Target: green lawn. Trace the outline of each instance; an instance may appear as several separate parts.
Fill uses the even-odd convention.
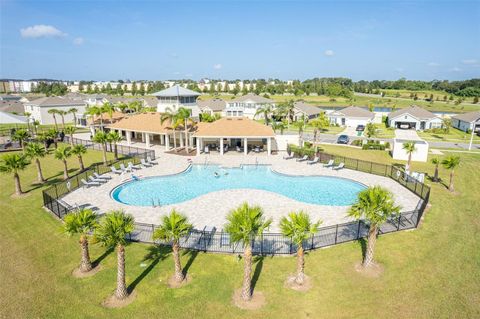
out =
[[[376,123],[375,125],[377,129],[377,138],[393,138],[395,137],[395,133],[394,129],[388,128],[385,123],[381,122],[383,123]]]
[[[144,259],[152,251],[152,245],[132,244],[126,248],[126,267],[127,285],[133,285],[137,294],[136,300],[124,309],[104,309],[100,304],[115,289],[116,257],[114,253],[107,254],[100,262],[102,270],[93,277],[81,279],[72,278],[71,271],[79,264],[78,238],[69,238],[60,232],[60,222],[41,208],[41,189],[32,184],[36,177],[34,164],[21,174],[24,189],[29,191],[29,196],[16,199],[10,197],[13,187],[13,179],[5,174],[0,180],[0,206],[2,238],[0,245],[0,281],[2,286],[0,300],[0,317],[17,318],[290,318],[472,318],[480,317],[480,243],[478,236],[480,229],[479,209],[480,155],[461,154],[462,163],[456,174],[456,187],[458,194],[452,195],[441,185],[433,185],[430,208],[420,229],[381,236],[378,240],[376,258],[385,268],[385,272],[379,279],[369,279],[357,274],[353,266],[362,256],[360,243],[353,242],[309,253],[306,259],[306,271],[313,279],[314,287],[305,294],[284,288],[283,283],[287,275],[295,270],[296,263],[293,257],[267,257],[257,261],[255,267],[258,278],[254,287],[265,294],[267,303],[261,310],[243,311],[231,304],[232,291],[241,285],[243,263],[236,256],[202,253],[183,256],[183,264],[192,259],[189,272],[193,279],[188,286],[176,290],[167,288],[165,282],[173,270],[171,256],[162,249],[159,259]],[[336,146],[324,146],[328,152],[391,164],[391,159],[386,152],[368,151]],[[42,161],[46,176],[52,181],[61,178],[61,163],[50,156]],[[90,151],[85,161],[89,164],[100,161],[101,153]],[[105,253],[105,249],[92,244],[92,260],[99,258]],[[414,163],[413,169],[432,172],[432,165]],[[442,179],[447,180],[448,172],[441,170]],[[78,167],[73,158],[69,163],[72,168]]]
[[[469,143],[472,135],[462,131],[454,128],[451,128],[447,134],[434,133],[430,132],[418,131],[419,136],[426,140],[433,141],[443,141],[460,142]],[[475,134],[473,139],[476,143],[480,141],[480,137]]]

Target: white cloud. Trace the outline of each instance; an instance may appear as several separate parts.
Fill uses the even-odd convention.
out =
[[[333,50],[326,50],[325,52],[324,50],[324,55],[327,56],[333,56],[335,54]]]
[[[453,72],[459,72],[463,70],[457,67],[454,67],[449,70]]]
[[[78,37],[73,40],[73,44],[77,45],[81,45],[85,42],[84,38],[80,37]]]
[[[221,69],[222,68],[222,64],[216,64],[212,66],[214,67],[213,68],[217,70]]]
[[[461,62],[464,64],[469,65],[473,65],[478,64],[479,61],[475,59],[466,59]]]
[[[431,67],[435,67],[440,65],[439,64],[435,62],[429,62],[427,65]]]
[[[67,35],[67,34],[52,26],[48,25],[35,25],[29,27],[20,29],[21,36],[24,38],[32,38],[53,37],[63,37]]]

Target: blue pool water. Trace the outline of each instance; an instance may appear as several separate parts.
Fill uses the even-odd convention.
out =
[[[274,192],[298,201],[319,205],[340,206],[348,206],[354,202],[358,193],[366,187],[361,184],[347,179],[322,176],[292,176],[279,174],[271,171],[270,166],[261,166],[247,165],[240,168],[232,168],[226,169],[213,165],[192,165],[187,171],[176,175],[152,177],[128,182],[119,186],[112,191],[111,196],[117,201],[128,205],[143,206],[164,205],[180,203],[211,192],[234,189],[256,189]]]

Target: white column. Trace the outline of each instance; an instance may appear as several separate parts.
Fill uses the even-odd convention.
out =
[[[247,155],[248,153],[248,145],[247,138],[244,138],[244,155]]]
[[[149,148],[150,148],[150,134],[146,133],[145,134],[145,139],[146,147]]]
[[[90,131],[92,136],[95,135],[95,128],[92,126],[90,126]]]
[[[220,154],[223,155],[224,153],[224,147],[223,138],[220,138]]]
[[[145,139],[147,134],[145,133],[141,133],[141,138],[142,142],[145,142]]]
[[[267,155],[271,155],[271,138],[269,138],[271,137],[267,138]]]
[[[197,137],[196,140],[197,155],[200,155],[201,151],[201,138]]]
[[[161,134],[163,135],[160,135],[160,143],[161,145],[165,145],[165,135]]]
[[[166,150],[169,150],[170,148],[169,138],[168,134],[166,135],[165,136],[165,144]]]
[[[179,141],[180,147],[183,147],[184,145],[183,134],[181,133],[183,133],[182,131],[179,135]]]
[[[130,131],[126,131],[126,135],[127,145],[131,145],[131,133]]]

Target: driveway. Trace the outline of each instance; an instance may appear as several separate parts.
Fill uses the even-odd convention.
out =
[[[356,127],[346,127],[345,130],[337,134],[338,135],[346,135],[350,137],[357,137],[358,135],[356,129]]]
[[[395,132],[395,136],[397,139],[408,140],[421,140],[421,138],[420,138],[415,130],[408,130],[396,129]]]

